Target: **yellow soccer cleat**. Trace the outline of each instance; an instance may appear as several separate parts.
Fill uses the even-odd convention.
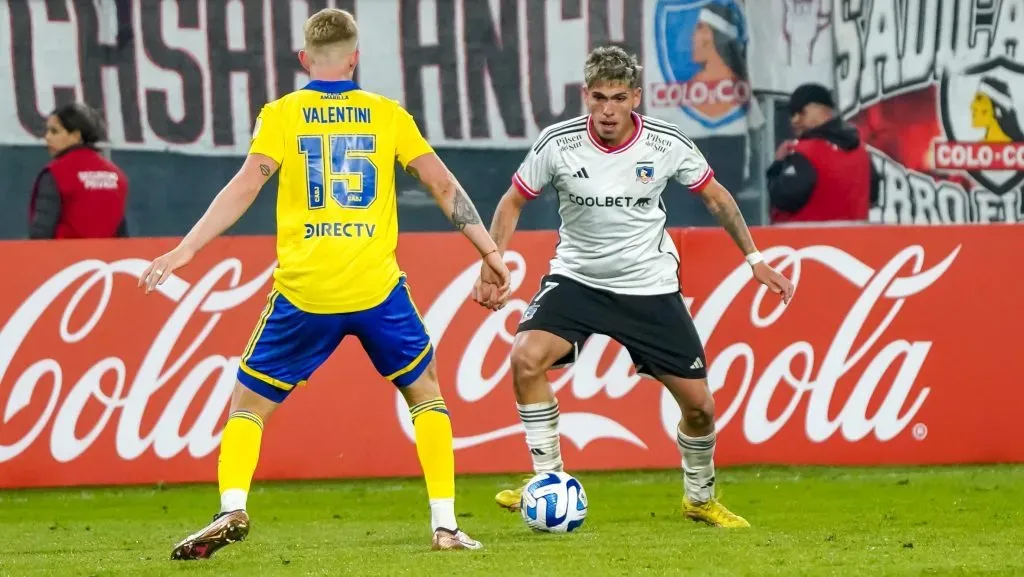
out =
[[[746,528],[751,526],[748,521],[730,511],[716,499],[712,499],[704,503],[694,503],[684,496],[682,504],[683,513],[687,518],[717,527],[730,528]]]
[[[522,493],[529,481],[533,477],[524,477],[522,486],[512,489],[506,489],[501,491],[495,495],[495,500],[499,506],[513,512],[518,512],[520,508]]]

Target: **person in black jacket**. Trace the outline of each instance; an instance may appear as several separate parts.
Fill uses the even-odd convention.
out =
[[[796,139],[784,141],[776,150],[776,159],[768,169],[767,176],[772,222],[807,222],[844,220],[863,221],[867,219],[870,206],[876,204],[878,199],[879,177],[872,165],[870,156],[855,127],[836,115],[834,102],[828,89],[818,84],[804,84],[794,91],[789,102],[790,122]]]

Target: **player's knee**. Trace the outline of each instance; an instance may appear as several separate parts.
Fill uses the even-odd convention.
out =
[[[545,358],[545,351],[537,347],[515,346],[512,351],[510,360],[514,385],[517,389],[529,386],[545,377],[547,369]]]
[[[710,394],[700,402],[691,407],[686,407],[683,412],[684,420],[691,426],[698,429],[706,429],[712,427],[714,423],[715,411],[714,399]]]
[[[398,388],[407,402],[411,406],[427,401],[442,397],[440,389],[439,381],[437,377],[435,360],[433,358],[418,378],[411,384],[407,386]]]
[[[230,414],[239,411],[243,411],[259,415],[265,422],[269,419],[271,415],[280,404],[253,390],[241,383],[236,381],[230,404]]]

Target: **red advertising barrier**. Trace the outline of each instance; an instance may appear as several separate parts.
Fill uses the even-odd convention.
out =
[[[678,230],[684,291],[709,353],[709,381],[716,397],[720,436],[717,463],[869,464],[1024,461],[1024,448],[1014,426],[1024,395],[1014,362],[1024,311],[1015,287],[1024,283],[1024,271],[1004,261],[1007,247],[1024,246],[1024,227],[766,229],[754,231],[763,254],[798,281],[796,299],[785,309],[751,279],[748,267],[723,231]],[[0,244],[11,276],[0,288],[0,487],[55,485],[207,481],[215,479],[217,449],[238,360],[268,292],[274,256],[272,238],[219,239],[159,292],[146,296],[135,285],[148,260],[174,244],[169,239]],[[507,359],[516,323],[547,268],[557,238],[555,232],[520,232],[507,256],[514,273],[514,298],[504,310],[492,313],[477,306],[468,298],[478,267],[473,250],[458,234],[403,234],[399,257],[436,346],[442,386],[453,419],[460,472],[525,472],[530,466],[512,397]],[[419,470],[404,401],[375,371],[355,340],[348,340],[306,386],[296,391],[268,423],[257,478],[312,478],[417,475]],[[624,350],[600,335],[587,342],[575,367],[551,374],[562,406],[563,453],[572,470],[678,467],[673,434],[679,411],[657,383],[637,377]]]

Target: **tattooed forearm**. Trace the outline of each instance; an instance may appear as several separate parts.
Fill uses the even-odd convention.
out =
[[[428,171],[423,174],[411,164],[405,167],[408,174],[422,183],[428,190],[443,211],[457,230],[463,231],[467,225],[482,224],[481,218],[468,195],[458,182],[454,176],[438,163],[437,170],[426,167]]]
[[[742,250],[744,254],[749,254],[755,250],[755,247],[748,228],[742,215],[735,202],[730,197],[728,201],[709,203],[708,207],[710,211],[716,218],[720,224],[730,235],[738,247]]]
[[[467,225],[478,224],[482,224],[482,220],[468,195],[460,186],[456,185],[455,192],[452,204],[453,204],[450,220],[457,230],[462,231]]]

